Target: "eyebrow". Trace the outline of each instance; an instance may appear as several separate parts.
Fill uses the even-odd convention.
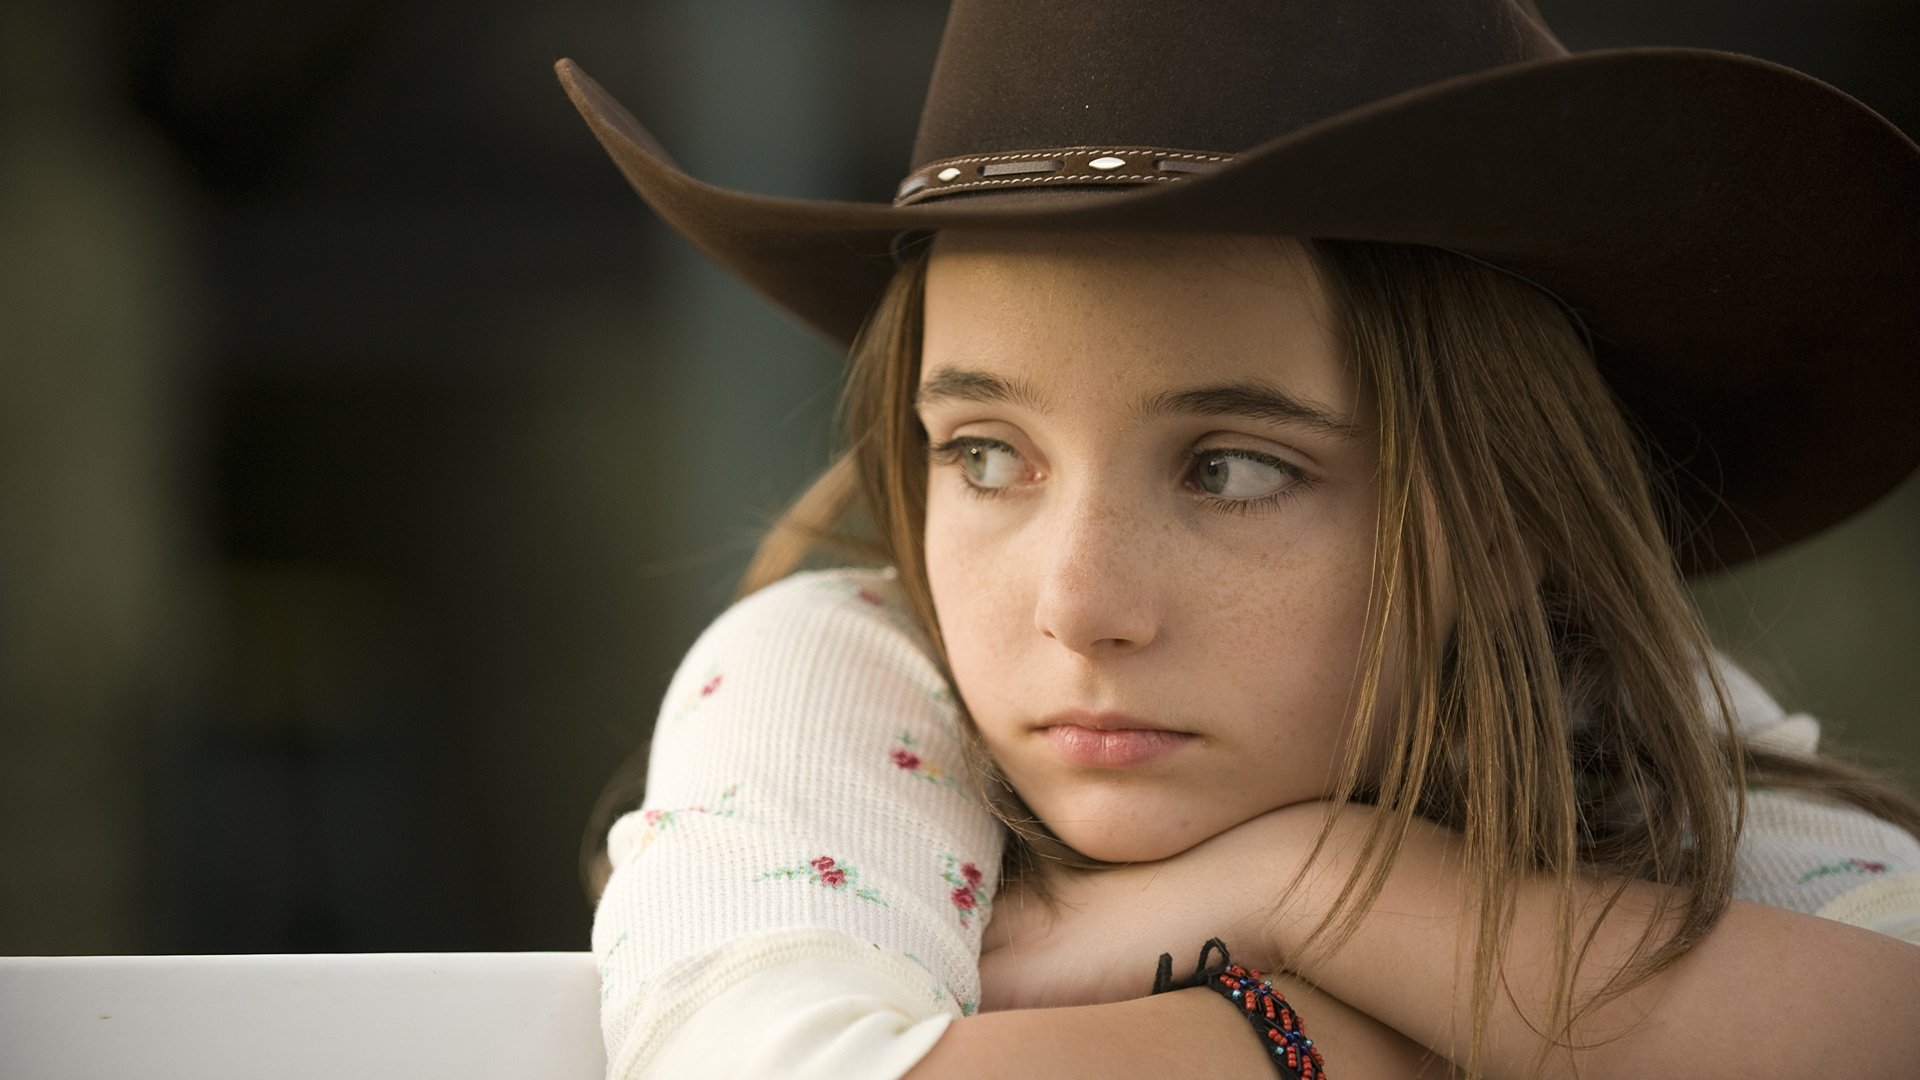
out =
[[[915,407],[920,408],[946,401],[961,401],[1014,404],[1035,412],[1045,413],[1051,411],[1049,404],[1039,395],[1023,384],[1008,381],[987,373],[969,369],[942,367],[923,381],[916,392]]]
[[[1359,438],[1361,433],[1351,422],[1312,402],[1266,384],[1257,382],[1241,382],[1156,394],[1137,405],[1136,414],[1141,420],[1180,415],[1217,416],[1231,415],[1300,426],[1334,437],[1350,440]]]
[[[1134,417],[1144,420],[1178,416],[1238,416],[1304,427],[1334,437],[1350,440],[1360,438],[1361,432],[1350,421],[1317,404],[1262,382],[1246,381],[1153,394],[1134,406]],[[919,386],[915,401],[916,409],[947,401],[963,401],[1012,404],[1040,413],[1051,411],[1045,399],[1026,385],[976,370],[950,367],[936,370]]]

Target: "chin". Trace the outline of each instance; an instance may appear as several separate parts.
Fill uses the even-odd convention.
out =
[[[1056,837],[1082,855],[1092,859],[1120,863],[1140,863],[1160,861],[1177,855],[1206,838],[1162,829],[1143,829],[1131,827],[1116,827],[1100,823],[1079,822],[1063,826],[1051,826]]]

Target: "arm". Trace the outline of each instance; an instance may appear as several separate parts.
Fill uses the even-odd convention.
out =
[[[929,1055],[907,1076],[913,1080],[938,1080],[984,1076],[1095,1076],[1149,1080],[1191,1074],[1263,1077],[1275,1074],[1251,1025],[1225,1000],[1207,989],[1186,989],[1153,996],[1097,1005],[985,1013],[955,1021]],[[1347,1080],[1404,1080],[1419,1076],[1430,1055],[1367,1017],[1295,980],[1274,981],[1300,1013],[1305,1030],[1327,1052],[1329,1073]]]
[[[1000,827],[961,782],[957,718],[943,681],[897,606],[891,582],[875,572],[800,574],[737,604],[700,638],[674,678],[652,740],[646,804],[613,826],[608,847],[612,871],[595,917],[593,940],[602,975],[602,1022],[612,1077],[769,1074],[898,1077],[977,999],[977,949],[1000,859]]]
[[[994,917],[982,945],[982,1014],[956,1022],[940,1043],[953,1055],[943,1059],[938,1048],[928,1062],[965,1061],[963,1047],[978,1045],[987,1054],[1002,1041],[1041,1039],[1066,1060],[1079,1053],[1100,1053],[1107,1042],[1141,1042],[1140,1072],[1116,1071],[1114,1075],[1162,1075],[1154,1047],[1175,1051],[1182,1062],[1221,1065],[1236,1061],[1234,1042],[1180,1022],[1171,1006],[1150,1004],[1196,992],[1182,991],[1147,998],[1158,954],[1171,953],[1180,976],[1208,938],[1222,937],[1238,963],[1267,972],[1272,983],[1298,1010],[1305,1030],[1326,1053],[1329,1073],[1341,1077],[1403,1078],[1448,1075],[1450,1062],[1304,980],[1273,972],[1280,958],[1264,939],[1268,930],[1259,914],[1271,906],[1273,893],[1258,866],[1261,857],[1233,830],[1166,860],[1087,871],[1052,869],[1046,881],[1060,902],[1051,908],[1024,886],[1007,887],[996,897]],[[1250,1025],[1211,992],[1198,990],[1238,1027],[1244,1042],[1258,1046]],[[1070,1017],[1073,1021],[1055,1030],[1050,1022]]]
[[[1920,1056],[1920,1026],[1913,1023],[1915,1001],[1920,999],[1920,948],[1825,919],[1736,900],[1720,923],[1691,951],[1656,976],[1581,1016],[1573,1035],[1580,1049],[1549,1059],[1550,1067],[1577,1067],[1584,1077],[1824,1074],[1903,1077]],[[1457,898],[1464,895],[1457,838],[1446,830],[1420,824],[1409,837],[1372,912],[1346,948],[1331,957],[1304,956],[1299,974],[1424,1044],[1446,1052],[1463,1051],[1470,1019],[1465,995],[1447,992],[1456,980],[1455,958],[1468,953],[1473,927]],[[1509,992],[1498,995],[1487,1035],[1485,1067],[1492,1076],[1524,1076],[1542,1045],[1532,1022],[1550,992],[1554,889],[1544,880],[1521,887],[1504,975]],[[1588,993],[1624,961],[1662,887],[1635,882],[1616,912],[1601,924],[1577,988]],[[1333,843],[1327,867],[1311,876],[1298,905],[1271,923],[1270,947],[1293,956],[1346,874],[1351,843]],[[1307,804],[1259,818],[1246,840],[1292,854],[1274,862],[1295,867],[1323,821],[1324,807]],[[1334,836],[1351,841],[1364,827],[1368,808],[1354,806]],[[1607,887],[1590,880],[1577,885],[1576,902],[1594,911]]]
[[[1349,1008],[1442,1054],[1464,1054],[1470,1014],[1466,994],[1456,992],[1456,957],[1469,954],[1474,926],[1463,906],[1457,837],[1435,826],[1417,825],[1391,871],[1380,899],[1345,948],[1331,957],[1302,952],[1304,941],[1344,881],[1368,807],[1350,806],[1318,867],[1285,912],[1270,916],[1271,905],[1311,846],[1327,810],[1319,803],[1265,814],[1164,862],[1054,876],[1059,913],[1005,895],[982,960],[987,1007],[1044,1005],[1048,1000],[1114,1000],[1144,992],[1145,976],[1134,960],[1219,933],[1241,961],[1258,968],[1291,957],[1298,975]],[[1829,920],[1736,900],[1723,921],[1690,953],[1651,980],[1585,1015],[1574,1031],[1582,1050],[1547,1060],[1550,1075],[1577,1065],[1582,1077],[1833,1074],[1902,1077],[1920,1055],[1920,1028],[1911,1022],[1920,992],[1920,948]],[[1493,1077],[1526,1077],[1542,1044],[1534,1023],[1551,987],[1552,885],[1539,881],[1521,889],[1504,977],[1511,993],[1498,996],[1485,1043],[1484,1068]],[[1580,986],[1588,992],[1622,962],[1659,886],[1636,885],[1597,937]],[[1329,1070],[1347,1053],[1340,1039],[1310,1027],[1329,1054]],[[1585,881],[1582,901],[1598,901],[1603,885]]]
[[[981,1014],[956,1021],[924,1059],[906,1076],[912,1080],[967,1080],[979,1076],[1096,1076],[1148,1080],[1192,1072],[1231,1069],[1231,1075],[1258,1076],[1272,1071],[1249,1024],[1210,991],[1190,989],[1110,1004]]]

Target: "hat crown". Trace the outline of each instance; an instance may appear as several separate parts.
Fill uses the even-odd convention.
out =
[[[954,0],[921,118],[911,167],[950,157],[1045,147],[1137,145],[1236,153],[1352,108],[1451,77],[1566,53],[1528,0],[1253,0],[1202,4],[1168,0]]]

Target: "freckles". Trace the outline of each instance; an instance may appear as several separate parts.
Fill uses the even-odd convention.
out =
[[[1232,581],[1219,581],[1206,588],[1197,590],[1193,598],[1195,611],[1202,613],[1201,624],[1205,637],[1244,643],[1262,649],[1275,639],[1284,622],[1284,605],[1276,603],[1265,588],[1259,586],[1234,588]],[[1240,585],[1250,584],[1242,579]]]
[[[1208,567],[1195,567],[1190,598],[1210,632],[1255,645],[1277,645],[1311,635],[1327,614],[1328,575],[1324,572],[1324,554],[1314,551],[1296,535],[1264,550],[1219,561]]]
[[[1213,566],[1189,598],[1195,617],[1193,638],[1210,644],[1226,667],[1220,670],[1268,708],[1278,725],[1260,741],[1272,753],[1276,742],[1300,738],[1302,722],[1317,732],[1338,701],[1343,701],[1361,652],[1369,577],[1366,562],[1350,557],[1338,543],[1296,544],[1286,549]]]

